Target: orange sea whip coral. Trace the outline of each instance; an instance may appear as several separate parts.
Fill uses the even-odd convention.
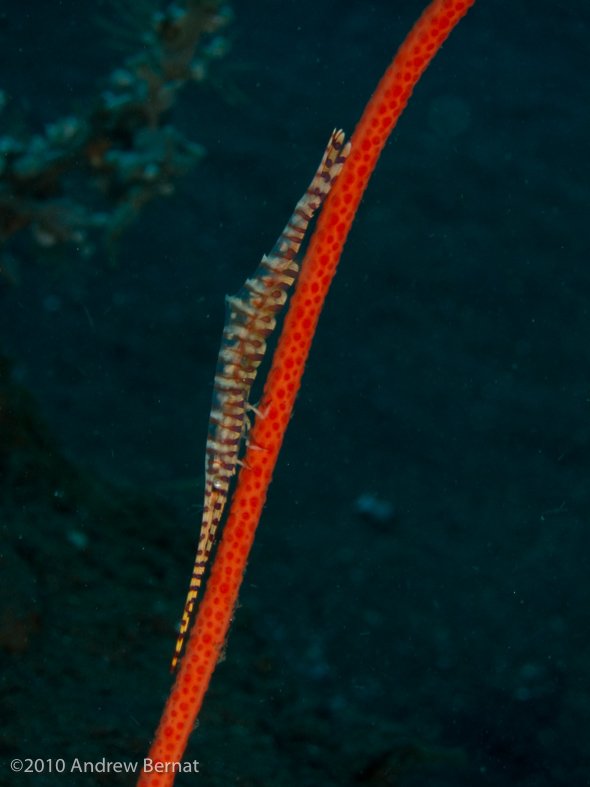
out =
[[[258,418],[253,429],[223,535],[179,671],[138,784],[142,787],[164,787],[172,784],[229,627],[249,553],[287,425],[289,421],[320,312],[358,206],[381,151],[421,75],[452,29],[476,0],[434,0],[426,9],[405,40],[371,98],[351,139],[352,150],[324,206],[304,260],[259,406],[265,418]]]

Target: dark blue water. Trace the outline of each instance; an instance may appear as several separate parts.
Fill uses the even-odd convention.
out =
[[[589,535],[590,347],[588,40],[590,11],[586,4],[476,2],[423,77],[380,160],[355,222],[322,318],[246,576],[225,660],[216,672],[189,755],[201,761],[201,784],[220,785],[584,785],[590,781]],[[234,6],[230,51],[206,85],[185,87],[166,121],[208,150],[206,159],[178,184],[176,196],[152,200],[118,241],[115,266],[96,235],[96,254],[85,260],[71,247],[40,255],[24,231],[3,246],[19,284],[3,283],[0,298],[0,353],[11,358],[14,385],[4,400],[21,402],[19,478],[4,472],[1,509],[4,561],[0,623],[2,784],[99,784],[98,774],[10,775],[10,758],[136,761],[145,755],[170,684],[168,667],[196,547],[208,411],[226,294],[238,290],[274,242],[312,175],[334,126],[352,131],[374,86],[422,9],[420,2],[254,2]],[[99,17],[126,28],[109,5],[21,2],[0,15],[0,68],[8,102],[0,118],[3,134],[37,133],[62,115],[87,113],[110,72],[140,47],[136,40],[122,50],[110,46],[121,38],[97,25]],[[363,493],[393,504],[392,517],[359,516],[355,503]],[[111,784],[131,784],[129,777],[111,776]]]

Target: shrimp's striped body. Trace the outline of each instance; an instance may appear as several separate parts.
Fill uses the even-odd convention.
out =
[[[350,143],[344,144],[344,131],[334,130],[319,167],[308,189],[298,203],[290,219],[269,255],[264,255],[256,271],[236,295],[226,297],[227,318],[218,359],[206,452],[204,505],[197,553],[172,664],[173,671],[181,652],[205,569],[228,496],[229,484],[237,469],[240,447],[248,426],[247,409],[255,409],[248,403],[250,390],[266,350],[266,340],[276,327],[276,317],[286,302],[288,290],[298,275],[299,266],[295,259],[311,219],[321,205],[342,168],[350,149]]]

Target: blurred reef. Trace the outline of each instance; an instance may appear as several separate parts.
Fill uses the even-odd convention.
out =
[[[140,52],[127,58],[122,66],[112,71],[87,113],[68,115],[46,125],[44,132],[31,135],[3,133],[0,139],[0,241],[5,245],[14,234],[27,229],[41,250],[70,242],[83,256],[91,253],[93,246],[88,231],[102,229],[111,248],[123,229],[137,216],[145,203],[158,196],[174,194],[174,182],[199,162],[205,153],[203,146],[187,139],[170,121],[170,112],[187,82],[202,83],[208,78],[211,62],[225,56],[229,43],[223,32],[232,17],[230,6],[214,0],[185,0],[151,13],[148,29],[137,33]],[[147,7],[121,1],[111,6],[122,14],[121,26],[126,20],[138,27]],[[10,272],[10,264],[5,255],[0,272]],[[0,111],[7,102],[6,92],[0,94]]]

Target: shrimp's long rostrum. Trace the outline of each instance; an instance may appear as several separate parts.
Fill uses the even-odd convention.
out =
[[[264,255],[254,274],[236,295],[226,297],[227,316],[217,366],[206,451],[204,505],[197,553],[172,664],[173,671],[181,651],[218,526],[228,498],[229,483],[236,472],[241,444],[248,424],[249,394],[266,350],[266,341],[276,327],[276,318],[286,302],[288,291],[298,275],[299,267],[296,257],[310,221],[321,205],[342,168],[350,149],[350,143],[344,144],[344,131],[334,130],[317,171],[309,187],[297,204],[292,215],[269,255]]]

